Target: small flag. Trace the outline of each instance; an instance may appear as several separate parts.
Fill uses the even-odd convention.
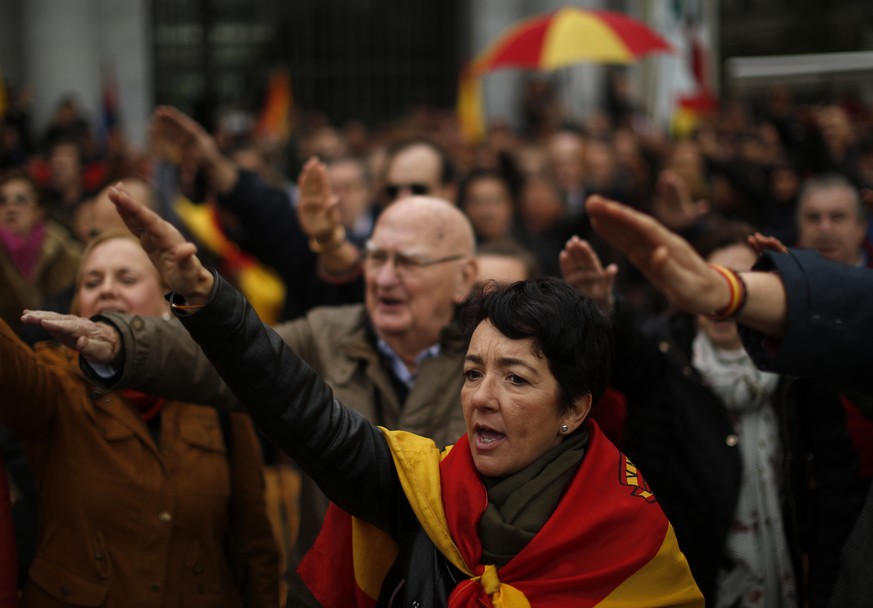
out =
[[[257,121],[256,132],[259,137],[273,139],[284,143],[290,137],[291,131],[290,115],[293,105],[292,91],[290,74],[287,69],[274,71],[270,79],[264,105]]]
[[[474,64],[468,63],[462,70],[459,80],[456,112],[464,140],[469,143],[476,143],[482,139],[485,134],[484,115],[482,103],[482,85],[481,76],[476,72]]]

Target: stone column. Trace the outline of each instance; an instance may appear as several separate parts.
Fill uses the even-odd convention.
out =
[[[67,94],[73,94],[78,104],[91,122],[95,121],[99,107],[100,81],[100,69],[99,38],[102,34],[99,21],[97,0],[28,0],[22,3],[22,21],[24,60],[24,78],[33,86],[34,92],[32,124],[37,141],[41,137],[60,99]]]
[[[24,79],[34,87],[33,127],[38,138],[44,131],[60,98],[72,93],[90,122],[96,127],[100,119],[103,76],[107,71],[114,72],[118,90],[122,123],[130,139],[137,144],[144,144],[148,116],[153,102],[150,70],[151,54],[147,0],[26,0],[21,3],[22,18]]]

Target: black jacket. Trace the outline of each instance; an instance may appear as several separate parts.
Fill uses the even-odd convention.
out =
[[[241,169],[238,180],[232,191],[219,197],[218,201],[223,209],[232,213],[238,221],[238,230],[229,234],[242,248],[276,270],[286,286],[286,298],[283,320],[289,320],[297,318],[316,306],[345,304],[363,301],[363,280],[358,278],[346,284],[335,285],[324,282],[319,278],[317,270],[317,256],[309,249],[307,237],[300,226],[291,198],[287,192],[269,186],[255,174]]]
[[[729,413],[691,365],[691,344],[695,333],[691,316],[676,316],[661,324],[648,325],[645,332],[626,310],[614,318],[616,345],[615,387],[626,395],[628,408],[623,450],[646,477],[676,533],[680,545],[708,605],[714,605],[716,576],[723,559],[725,544],[737,503],[743,466]],[[782,378],[772,401],[779,417],[784,462],[783,519],[801,596],[808,595],[810,606],[826,606],[839,568],[839,553],[861,505],[856,483],[858,460],[850,442],[838,394],[818,384]],[[808,590],[803,588],[802,556],[809,556]],[[815,490],[810,490],[810,472],[815,480]]]
[[[387,532],[399,545],[399,556],[383,587],[377,606],[445,606],[461,574],[446,561],[424,532],[404,494],[387,444],[380,430],[358,413],[341,406],[322,379],[289,348],[277,334],[262,324],[248,302],[217,275],[211,304],[194,315],[182,317],[182,321],[241,402],[246,403],[257,426],[288,454],[316,481],[327,496],[341,508]],[[243,362],[238,361],[240,352],[245,353]]]

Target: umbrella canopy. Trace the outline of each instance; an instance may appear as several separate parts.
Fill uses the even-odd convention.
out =
[[[585,61],[627,64],[649,53],[673,51],[668,43],[644,24],[617,12],[565,7],[551,13],[526,19],[511,27],[477,58],[474,65],[477,72],[481,73],[503,68],[526,68],[552,70]]]

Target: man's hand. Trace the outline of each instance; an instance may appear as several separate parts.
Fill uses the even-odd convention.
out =
[[[172,106],[158,106],[153,113],[150,128],[150,133],[153,143],[167,156],[168,160],[178,163],[189,163],[198,167],[210,161],[220,154],[217,144],[214,139],[201,125],[185,114]]]
[[[341,224],[340,211],[338,205],[339,198],[332,193],[325,165],[313,156],[306,163],[301,172],[298,184],[299,188],[298,217],[302,229],[306,235],[322,243],[328,243],[337,231]]]
[[[690,227],[703,215],[709,210],[709,205],[704,201],[693,201],[687,185],[680,175],[674,171],[666,169],[659,174],[653,204],[653,213],[664,225],[673,230],[683,230]]]
[[[150,126],[151,143],[155,153],[180,166],[180,179],[183,192],[192,193],[195,178],[199,171],[203,171],[213,189],[220,194],[225,194],[233,188],[238,178],[238,170],[231,160],[222,154],[215,139],[199,123],[172,106],[159,106],[154,111]]]
[[[117,360],[120,352],[120,337],[116,329],[110,325],[103,323],[96,323],[86,318],[47,311],[38,311],[24,310],[21,320],[24,324],[37,325],[49,332],[55,340],[78,351],[86,359],[92,363],[110,364]]]
[[[169,288],[185,298],[189,304],[203,304],[207,302],[211,294],[215,278],[205,269],[196,255],[196,246],[186,240],[177,229],[146,206],[134,200],[121,184],[109,189],[109,198],[114,203],[119,214],[132,233],[137,236],[153,264],[163,278]]]
[[[612,245],[627,256],[657,289],[663,293],[678,309],[693,313],[711,313],[725,307],[730,300],[730,289],[723,277],[709,266],[686,241],[660,224],[653,218],[634,210],[627,206],[593,195],[586,201],[586,208],[595,230]]]
[[[611,314],[614,300],[613,287],[618,268],[614,263],[603,269],[600,258],[588,242],[574,235],[566,244],[564,249],[559,255],[559,262],[563,279],[579,293],[592,298],[603,313]]]

